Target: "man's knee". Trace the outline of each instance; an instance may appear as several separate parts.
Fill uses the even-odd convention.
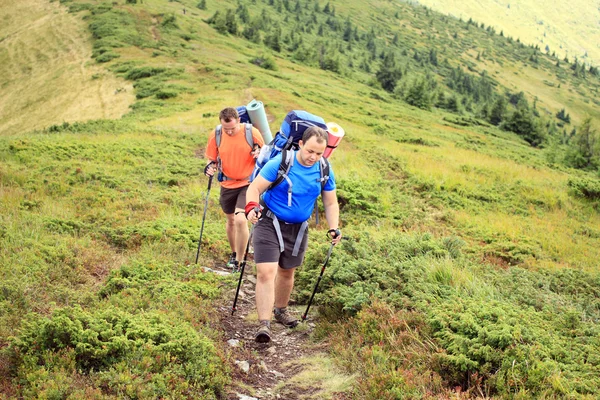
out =
[[[262,265],[258,264],[257,267],[257,280],[261,283],[265,284],[274,281],[277,273],[277,269],[276,265]]]
[[[247,221],[245,215],[243,211],[239,212],[238,211],[240,210],[237,210],[233,222],[237,229],[238,228],[242,228],[246,227],[247,230]]]

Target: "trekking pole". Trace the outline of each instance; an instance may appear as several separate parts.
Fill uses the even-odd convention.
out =
[[[302,316],[302,321],[305,321],[312,302],[316,292],[319,284],[321,280],[330,257],[332,253],[333,247],[334,249],[334,244],[332,243],[330,247],[322,268],[316,284],[311,296],[305,312]]]
[[[255,225],[252,225],[247,245],[245,251],[244,257],[240,267],[240,275],[233,304],[232,307],[231,315],[234,316],[233,315],[236,310],[236,306],[240,289],[242,283],[244,271],[246,265],[249,249],[253,234],[254,226]]]
[[[209,197],[213,176],[211,175],[209,178],[207,192],[202,222],[200,234],[195,263],[196,265],[198,262],[201,245],[201,243],[203,232],[207,209]]]
[[[315,220],[317,227],[319,224],[319,215],[318,200],[315,200]]]

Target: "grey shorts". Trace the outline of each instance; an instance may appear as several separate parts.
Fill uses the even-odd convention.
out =
[[[308,241],[308,228],[305,232],[297,256],[292,256],[293,249],[302,224],[289,224],[279,220],[280,226],[285,248],[283,252],[280,251],[280,245],[275,228],[273,224],[273,220],[263,215],[254,228],[253,238],[254,254],[254,261],[256,264],[277,262],[280,267],[284,269],[289,269],[297,267],[302,264],[307,247]]]
[[[222,209],[225,214],[233,214],[236,208],[244,209],[246,204],[246,193],[249,185],[240,188],[230,189],[221,187],[220,196],[220,204]]]

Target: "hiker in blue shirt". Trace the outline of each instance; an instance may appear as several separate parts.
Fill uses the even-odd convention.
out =
[[[294,269],[302,264],[308,241],[308,220],[312,213],[316,199],[322,195],[326,218],[333,245],[339,243],[342,235],[338,228],[339,220],[339,209],[333,172],[329,167],[329,177],[323,186],[320,160],[327,146],[327,131],[317,127],[311,127],[305,131],[293,158],[293,162],[284,180],[274,187],[270,186],[277,178],[282,158],[280,155],[272,159],[261,169],[260,173],[248,188],[246,196],[247,202],[245,209],[247,219],[255,225],[253,237],[254,258],[257,268],[256,303],[260,326],[254,340],[264,343],[271,341],[270,321],[272,311],[276,321],[292,329],[299,322],[287,309],[294,282]]]

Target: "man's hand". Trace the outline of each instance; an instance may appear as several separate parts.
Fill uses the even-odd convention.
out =
[[[251,222],[253,224],[255,224],[261,216],[261,206],[257,203],[253,201],[249,201],[245,207],[245,213],[247,220]]]
[[[255,144],[252,151],[251,150],[251,154],[255,160],[256,159],[257,159],[260,153],[261,147],[257,144]]]
[[[332,244],[336,245],[340,242],[342,238],[342,234],[340,229],[338,228],[333,229],[333,228],[327,232],[329,237],[332,239],[331,242]]]
[[[210,177],[213,176],[216,171],[216,164],[212,161],[208,163],[204,169],[204,173],[205,175]]]

